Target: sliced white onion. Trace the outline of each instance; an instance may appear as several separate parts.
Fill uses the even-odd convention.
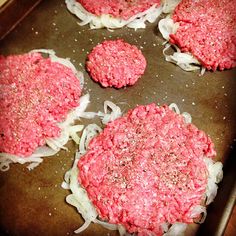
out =
[[[179,109],[177,105],[178,104],[172,103],[169,105],[169,108],[175,112],[175,113],[180,114],[183,116],[186,123],[190,123],[192,122],[192,118],[190,114],[186,112],[184,112],[181,114]]]
[[[178,104],[172,103],[169,105],[169,108],[175,112],[175,113],[180,114],[180,111],[177,105]]]
[[[82,131],[84,127],[83,125],[74,125],[70,127],[68,127],[68,131],[69,135],[76,144],[79,144],[80,140],[80,138],[77,133]]]
[[[146,20],[150,23],[154,23],[158,17],[162,14],[162,6],[160,7],[155,6],[157,5],[153,5],[152,7],[147,10],[146,9],[144,20]]]
[[[71,173],[71,169],[65,173],[64,178],[65,182],[69,183]],[[78,159],[79,159],[79,158],[75,158]],[[80,157],[80,155],[78,156]],[[74,163],[73,164],[74,166]]]
[[[82,216],[84,218],[85,222],[80,228],[75,231],[75,233],[77,233],[81,232],[88,227],[90,223],[94,221],[97,217],[98,215],[95,208],[94,207],[91,203],[88,197],[86,192],[80,185],[78,181],[78,169],[77,167],[78,159],[75,159],[72,169],[66,173],[65,180],[65,181],[68,185],[69,186],[72,193],[66,197],[67,204],[68,203],[76,207],[78,211]]]
[[[172,56],[166,56],[166,59],[170,58],[169,62],[170,61],[173,62],[179,65],[180,66],[181,66],[185,67],[187,71],[192,70],[196,69],[195,68],[199,69],[199,67],[193,66],[187,66],[190,64],[197,64],[201,65],[200,64],[193,56],[188,53],[175,52]]]
[[[173,12],[173,11],[180,2],[182,0],[164,0],[163,3],[164,1],[163,8],[163,13],[169,13]]]
[[[27,167],[27,169],[31,171],[32,170],[37,167],[40,163],[41,162],[34,162],[30,163]]]
[[[6,153],[0,153],[0,169],[1,171],[5,171],[9,170],[11,162],[12,163],[16,163],[23,164],[27,163],[32,162],[27,168],[30,170],[31,170],[43,161],[42,157],[54,156],[58,151],[56,151],[46,146],[41,146],[43,147],[38,147],[34,153],[31,156],[27,157],[21,157],[14,155]]]
[[[112,102],[110,101],[105,101],[104,104],[104,112],[98,112],[97,115],[101,117],[102,121],[103,124],[107,124],[107,123],[116,119],[122,115],[122,113],[120,107],[119,107]],[[111,112],[108,111],[111,110]]]
[[[201,216],[197,223],[198,223],[202,224],[205,220],[207,215],[206,207],[201,205],[197,205],[194,209],[191,215],[192,218],[195,218]]]
[[[93,222],[99,224],[105,228],[109,230],[117,230],[118,229],[118,225],[114,224],[109,224],[111,223],[106,222],[96,219],[94,220],[93,221]]]
[[[67,182],[63,181],[61,185],[62,188],[68,190],[70,189],[69,184]]]
[[[184,118],[186,123],[192,123],[192,118],[190,114],[186,112],[183,112],[182,115]]]
[[[13,161],[12,162],[9,158],[5,158],[5,157],[1,155],[0,158],[0,170],[3,171],[8,171],[10,167],[10,165]]]
[[[63,130],[62,129],[60,137],[56,138],[48,138],[45,140],[47,145],[54,150],[58,152],[60,149],[64,149],[64,150],[68,151],[68,148],[64,146],[67,143],[69,139],[69,133],[67,131]]]
[[[170,227],[170,223],[164,222],[166,223],[162,223],[161,226],[163,232],[167,232],[168,231]]]
[[[66,5],[69,11],[76,16],[82,21],[78,24],[82,26],[88,24],[89,24],[91,29],[107,28],[110,29],[120,28],[126,26],[130,28],[138,29],[139,28],[144,28],[146,27],[145,22],[146,21],[153,23],[158,17],[162,12],[162,7],[158,7],[154,5],[145,11],[137,14],[133,16],[127,20],[124,20],[120,18],[115,18],[109,15],[104,14],[100,16],[95,16],[97,15],[92,14],[86,10],[84,8],[80,3],[75,0],[65,0]]]
[[[205,71],[206,73],[206,69],[207,68],[203,67],[202,66],[200,74],[201,76],[204,75]]]
[[[204,160],[206,164],[208,171],[208,181],[206,193],[206,205],[208,205],[212,202],[216,196],[218,187],[217,184],[218,183],[222,180],[223,176],[223,164],[220,162],[215,162],[211,159],[209,158],[205,158]]]
[[[86,152],[88,145],[92,138],[93,138],[103,130],[97,125],[95,124],[89,124],[84,130],[81,137],[79,147],[80,154],[84,154]]]
[[[150,23],[154,23],[157,18],[161,15],[162,11],[162,7],[156,7],[156,5],[153,5],[152,7],[145,11],[134,16],[128,20],[130,22],[127,25],[127,27],[135,29],[146,28],[146,26],[145,22],[148,21]]]
[[[35,152],[31,155],[31,158],[36,158],[44,156],[44,157],[51,156],[55,155],[57,151],[54,150],[49,147],[45,146],[41,146],[43,147],[38,147]],[[21,158],[24,159],[25,161],[25,158]],[[27,157],[26,159],[28,159]]]
[[[166,44],[164,49],[163,50],[163,54],[165,57],[166,61],[171,62],[177,65],[182,69],[186,71],[193,71],[201,69],[201,65],[200,62],[189,53],[175,52],[171,55],[166,54],[166,52],[171,46],[170,44]]]
[[[83,96],[80,99],[80,106],[79,106],[76,108],[71,116],[72,118],[72,120],[77,119],[83,118],[87,119],[91,119],[95,117],[98,114],[94,112],[87,112],[85,111],[87,107],[90,102],[89,94],[87,94]]]
[[[1,153],[0,156],[0,169],[1,171],[5,171],[9,170],[10,166],[11,163],[15,163],[24,164],[30,162],[34,163],[35,164],[31,164],[26,167],[30,170],[35,167],[43,161],[42,158],[38,157],[29,157],[25,158],[16,156],[14,155],[10,155],[5,153]]]
[[[183,236],[185,231],[187,227],[187,224],[183,223],[175,223],[174,225],[173,223],[166,233],[163,234],[163,236]]]
[[[98,114],[95,112],[85,112],[83,113],[82,113],[80,117],[82,118],[89,119],[95,118],[94,117]]]
[[[130,236],[133,234],[129,234],[126,230],[124,226],[120,225],[118,225],[118,229],[120,236]]]
[[[179,26],[179,24],[178,23],[174,23],[174,21],[168,16],[165,18],[160,20],[158,24],[158,27],[162,35],[162,37],[168,41],[169,40],[169,36],[170,34],[174,34],[176,33]]]
[[[90,220],[86,220],[82,226],[78,229],[74,231],[74,233],[78,234],[82,232],[89,227],[89,226],[91,222]]]

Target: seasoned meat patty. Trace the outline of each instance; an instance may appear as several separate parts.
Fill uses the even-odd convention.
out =
[[[129,85],[133,85],[140,77],[144,73],[146,66],[146,60],[141,51],[137,47],[126,42],[123,40],[119,39],[117,40],[108,40],[96,46],[88,56],[88,60],[86,64],[87,69],[91,76],[93,80],[100,83],[104,87],[113,87],[120,88]]]
[[[182,52],[189,52],[197,58],[203,66],[209,70],[215,70],[217,69],[222,70],[231,68],[236,66],[236,10],[235,6],[236,2],[235,0],[200,0],[196,1],[188,0],[182,0],[175,9],[172,17],[174,21],[180,23],[176,33],[170,35],[170,42],[179,46]]]
[[[158,107],[154,103],[146,106],[139,106],[134,109],[129,111],[126,115],[107,124],[105,128],[97,137],[93,138],[89,144],[87,153],[79,159],[78,164],[79,174],[78,178],[80,183],[86,190],[89,198],[98,212],[100,218],[110,223],[123,225],[130,233],[136,232],[140,235],[163,235],[162,225],[167,222],[171,224],[178,222],[189,223],[193,222],[193,212],[196,206],[200,205],[206,191],[208,172],[204,159],[214,157],[215,153],[212,141],[205,133],[191,124],[187,124],[182,116],[175,113],[167,106]]]
[[[44,58],[38,53],[28,53],[28,54],[8,56],[8,57],[0,56],[0,114],[0,152],[9,153],[24,157],[29,156],[40,146],[44,146],[46,137],[47,138],[60,136],[60,129],[56,123],[63,121],[70,110],[79,105],[79,98],[81,94],[80,82],[71,69],[57,62],[52,62],[50,58]]]

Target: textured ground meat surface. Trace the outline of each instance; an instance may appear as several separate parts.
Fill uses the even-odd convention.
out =
[[[195,206],[200,203],[206,190],[207,178],[208,173],[204,161],[204,156],[209,157],[214,157],[215,153],[212,142],[208,136],[191,124],[186,124],[182,116],[176,114],[167,106],[159,107],[154,104],[144,106],[140,106],[130,111],[124,116],[108,124],[103,131],[89,143],[88,152],[78,161],[79,175],[79,181],[86,190],[90,199],[96,208],[101,218],[115,224],[121,224],[126,227],[130,233],[137,232],[141,235],[159,235],[163,233],[160,225],[165,222],[173,223],[178,222],[184,222],[188,223],[192,222],[191,213]]]
[[[86,65],[89,72],[93,80],[100,83],[104,87],[113,87],[120,88],[129,85],[133,85],[140,77],[144,73],[146,66],[146,60],[141,51],[137,47],[126,42],[120,39],[116,40],[108,40],[96,46],[88,56],[88,60]]]
[[[45,138],[59,136],[60,132],[57,122],[63,121],[69,110],[79,105],[79,99],[81,92],[79,80],[75,76],[71,69],[58,63],[52,61],[48,58],[44,58],[38,53],[30,53],[22,55],[17,55],[5,57],[0,56],[0,147],[0,152],[3,152],[25,157],[31,155],[37,147],[45,144]]]
[[[133,16],[148,9],[154,5],[160,6],[160,0],[96,0],[98,1],[90,0],[77,0],[87,11],[98,16],[102,15],[103,14],[109,14],[116,18],[121,18],[125,20],[127,20]]]
[[[170,36],[171,40],[171,43],[178,45],[183,52],[191,52],[201,63],[205,67],[209,70],[216,70],[217,68],[220,70],[228,69],[236,66],[236,0],[200,0],[196,1],[188,0],[183,0],[176,8],[172,17],[175,22],[179,22],[180,26],[177,31],[177,33]]]

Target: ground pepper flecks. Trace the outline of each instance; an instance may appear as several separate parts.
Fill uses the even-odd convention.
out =
[[[193,222],[191,214],[196,205],[200,204],[206,189],[208,172],[204,161],[204,157],[213,158],[215,155],[213,144],[209,137],[204,133],[191,124],[186,124],[182,116],[178,115],[167,106],[158,107],[154,103],[146,106],[141,106],[129,111],[126,115],[107,124],[104,130],[89,143],[88,150],[86,154],[82,156],[78,163],[79,173],[79,181],[86,190],[90,199],[96,208],[101,218],[111,223],[120,224],[124,226],[130,233],[137,232],[141,235],[162,235],[161,224],[166,222],[173,223],[178,222],[189,223]]]
[[[188,0],[183,0],[176,8],[172,17],[174,21],[179,23],[180,25],[176,33],[170,35],[170,42],[179,46],[182,52],[191,52],[200,62],[203,66],[209,70],[214,70],[218,69],[220,70],[229,69],[236,66],[236,0],[200,0],[196,1]]]
[[[51,137],[57,137],[60,133],[60,129],[56,123],[63,121],[70,110],[79,105],[79,98],[81,94],[81,90],[79,81],[70,68],[56,62],[52,62],[50,58],[44,58],[38,53],[29,53],[27,54],[10,56],[6,57],[0,56],[0,119],[0,152],[13,154],[24,157],[31,155],[37,147],[45,144],[45,139]]]

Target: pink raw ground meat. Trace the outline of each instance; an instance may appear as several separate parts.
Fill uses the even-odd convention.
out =
[[[145,106],[140,106],[130,111],[124,116],[108,124],[103,131],[89,143],[88,152],[78,161],[79,175],[79,181],[86,190],[90,199],[96,208],[101,218],[111,223],[120,224],[124,226],[130,233],[137,232],[141,235],[162,235],[161,224],[167,222],[171,223],[182,222],[189,223],[193,222],[191,214],[196,205],[201,204],[206,188],[208,173],[204,160],[205,156],[211,158],[215,156],[213,144],[209,137],[202,131],[198,130],[193,124],[186,124],[182,116],[178,115],[167,106],[159,107],[154,104]]]
[[[161,1],[159,0],[96,0],[98,1],[90,0],[77,0],[87,11],[95,15],[99,16],[103,14],[109,14],[116,18],[121,18],[125,20],[127,20],[131,17],[141,12],[143,12],[148,9],[154,5],[160,6]]]
[[[79,105],[79,98],[81,94],[80,82],[71,69],[56,62],[52,62],[49,58],[44,58],[38,53],[30,53],[22,55],[17,55],[5,57],[0,57],[0,120],[0,152],[3,152],[25,157],[31,155],[37,147],[45,144],[45,139],[51,137],[57,137],[60,133],[60,129],[57,124],[65,119],[67,113],[73,108]]]
[[[172,17],[175,22],[179,22],[180,26],[175,34],[170,35],[170,42],[179,46],[182,52],[191,52],[201,63],[205,67],[209,70],[216,70],[217,68],[220,70],[228,69],[236,66],[236,0],[200,0],[196,1],[188,0],[183,0],[176,8]]]
[[[113,87],[120,88],[129,85],[133,85],[140,77],[144,73],[146,66],[146,60],[141,51],[135,46],[127,43],[120,39],[118,40],[108,40],[96,46],[88,56],[88,60],[86,65],[89,72],[93,80],[100,83],[104,87]]]

